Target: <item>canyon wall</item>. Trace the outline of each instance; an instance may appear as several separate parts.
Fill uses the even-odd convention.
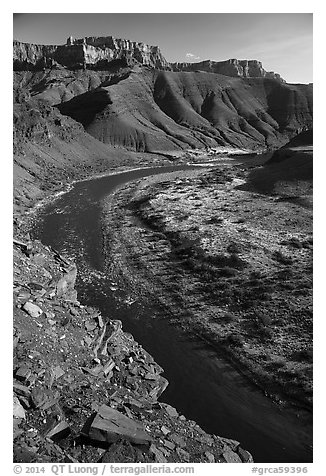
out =
[[[251,77],[256,77],[276,79],[281,82],[286,82],[278,73],[268,72],[264,69],[261,62],[256,60],[246,60],[230,59],[228,60],[219,62],[208,60],[196,63],[172,63],[171,67],[173,71],[203,71],[221,74],[234,77],[242,77],[246,78]]]
[[[31,44],[14,41],[13,57],[15,70],[36,70],[50,67],[61,66],[73,69],[94,68],[106,68],[111,61],[123,59],[126,62],[130,63],[137,62],[144,65],[160,69],[164,69],[169,68],[169,64],[161,54],[159,47],[122,39],[116,39],[111,36],[99,38],[95,37],[90,37],[79,39],[74,39],[70,36],[65,45],[41,45]]]
[[[253,60],[245,60],[231,59],[219,62],[208,60],[197,63],[169,63],[162,54],[158,46],[151,46],[147,44],[123,39],[117,39],[111,36],[105,37],[87,37],[79,39],[69,37],[65,45],[38,45],[14,41],[14,69],[18,71],[27,69],[34,70],[61,66],[73,69],[84,69],[88,68],[101,69],[108,67],[112,61],[122,60],[129,64],[137,63],[161,70],[186,71],[203,71],[235,77],[263,77],[275,79],[281,82],[285,82],[278,73],[264,71],[261,61]]]

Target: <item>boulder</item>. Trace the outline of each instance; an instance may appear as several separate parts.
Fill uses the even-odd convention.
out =
[[[162,404],[162,405],[169,415],[169,416],[175,418],[173,417],[178,417],[178,413],[176,409],[168,404],[164,404],[166,403]]]
[[[131,444],[130,441],[122,439],[111,445],[104,454],[100,460],[101,463],[119,463],[117,462],[126,463],[135,463],[144,462],[144,457],[141,449]]]
[[[176,445],[172,442],[169,441],[165,439],[164,441],[163,439],[163,445],[171,450],[174,450]]]
[[[29,389],[24,385],[22,385],[16,382],[14,382],[13,385],[13,389],[16,394],[20,396],[22,396],[29,399],[31,397],[31,393]]]
[[[26,302],[23,307],[23,308],[30,316],[34,318],[38,318],[43,312],[41,308],[34,304],[30,302]]]
[[[102,405],[99,409],[93,421],[88,420],[84,426],[82,433],[91,439],[102,443],[104,442],[111,443],[115,442],[122,438],[136,444],[149,444],[152,440],[151,436],[146,432],[142,424],[127,417],[118,411],[109,407],[106,405]]]
[[[169,434],[168,438],[172,441],[178,446],[182,448],[185,448],[187,446],[186,442],[182,437],[177,434]]]
[[[159,376],[155,382],[155,384],[154,386],[149,393],[149,395],[155,402],[159,397],[164,391],[167,387],[169,383],[164,377]],[[178,415],[177,412],[176,415]]]
[[[67,300],[74,301],[77,299],[77,293],[74,288],[76,280],[77,274],[77,269],[75,265],[69,269],[69,271],[62,276],[57,283],[56,288],[56,293],[58,297],[63,298]]]
[[[169,434],[170,432],[170,430],[166,427],[163,425],[161,428],[161,430],[164,435],[165,436]]]
[[[28,380],[32,373],[30,368],[25,364],[23,364],[16,370],[15,375],[16,379],[23,382]]]
[[[243,449],[239,446],[237,450],[237,452],[240,457],[242,461],[242,462],[246,463],[250,463],[254,462],[253,459],[252,455],[247,451]]]
[[[205,453],[205,457],[206,457],[208,462],[211,463],[215,463],[215,459],[214,455],[210,452],[206,451]]]
[[[239,455],[231,450],[229,449],[227,450],[225,450],[222,455],[226,462],[229,463],[242,463],[242,461]]]
[[[44,409],[44,406],[48,407],[54,403],[57,399],[55,394],[49,389],[38,386],[36,386],[32,389],[31,394],[31,399],[32,403],[35,408],[40,408]]]
[[[16,418],[25,419],[25,411],[19,400],[15,394],[13,396],[13,417]]]
[[[155,462],[162,463],[166,463],[168,462],[166,458],[164,456],[162,452],[156,446],[152,444],[150,447],[150,450],[153,454],[155,458]]]
[[[189,462],[190,460],[190,454],[188,452],[181,448],[177,448],[176,451],[180,459],[180,462]]]
[[[64,438],[68,436],[70,433],[70,428],[67,422],[63,420],[58,423],[49,430],[46,432],[45,436],[52,439],[54,441],[59,441]]]

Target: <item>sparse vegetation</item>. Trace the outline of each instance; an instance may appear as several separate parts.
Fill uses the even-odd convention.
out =
[[[229,253],[234,255],[235,254],[241,253],[242,249],[240,245],[237,243],[233,243],[235,242],[228,244],[227,250]]]
[[[255,379],[271,394],[284,393],[308,406],[311,402],[311,376],[306,368],[311,365],[311,359],[305,351],[311,343],[312,333],[311,296],[312,285],[311,274],[311,210],[298,205],[294,212],[294,205],[288,201],[281,201],[271,208],[269,199],[262,195],[230,187],[231,180],[224,180],[216,186],[219,167],[208,173],[193,172],[191,179],[179,180],[177,184],[165,182],[161,189],[160,183],[146,187],[140,192],[147,198],[131,210],[154,235],[161,234],[160,247],[149,256],[141,255],[137,272],[149,273],[151,286],[174,316],[174,323],[193,331],[223,348],[226,355],[252,373]],[[146,233],[141,239],[150,240],[150,234]],[[134,244],[141,238],[134,238]],[[189,201],[189,196],[197,198]]]
[[[298,249],[301,249],[303,246],[302,242],[297,238],[295,237],[291,237],[291,238],[287,240],[284,240],[280,243],[283,245],[284,245]]]
[[[273,253],[273,255],[274,259],[280,263],[280,264],[289,265],[293,263],[293,259],[291,256],[287,256],[282,253],[282,252],[278,250]]]
[[[209,218],[206,221],[207,224],[219,224],[223,222],[223,218],[217,216],[213,216]]]

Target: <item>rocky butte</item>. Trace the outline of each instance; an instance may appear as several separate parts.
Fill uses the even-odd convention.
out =
[[[100,69],[106,66],[114,60],[120,59],[124,59],[131,63],[135,61],[141,64],[160,69],[170,69],[169,64],[162,55],[158,47],[122,39],[117,39],[111,36],[105,37],[87,37],[80,39],[75,39],[69,37],[65,45],[42,45],[30,44],[14,41],[14,69],[19,70],[29,69],[35,70],[59,65],[74,69],[83,68],[96,68]]]
[[[208,60],[196,63],[172,63],[171,66],[173,71],[203,71],[221,74],[234,77],[239,77],[248,78],[252,77],[276,79],[277,80],[284,83],[285,81],[278,73],[268,72],[262,67],[262,62],[255,60],[249,60],[227,59],[229,60],[219,62]]]

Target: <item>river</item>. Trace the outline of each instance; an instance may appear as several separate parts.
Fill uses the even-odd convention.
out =
[[[266,463],[304,463],[312,461],[312,415],[305,411],[293,410],[274,403],[223,359],[208,345],[176,328],[160,316],[159,310],[138,303],[128,304],[124,302],[125,293],[111,290],[112,284],[104,274],[102,248],[102,229],[101,224],[102,200],[118,186],[132,180],[158,173],[189,169],[187,165],[141,169],[76,183],[72,189],[38,211],[31,233],[33,237],[75,259],[79,270],[77,289],[81,303],[98,307],[105,317],[122,320],[124,330],[133,334],[135,338],[165,370],[164,376],[171,382],[160,399],[174,406],[189,419],[195,420],[205,431],[240,441],[242,446],[253,454],[255,462]]]

